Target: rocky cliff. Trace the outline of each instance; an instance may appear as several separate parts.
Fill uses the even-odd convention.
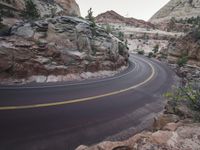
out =
[[[198,0],[172,0],[168,3],[155,14],[150,20],[151,23],[156,23],[169,21],[171,18],[182,19],[193,17],[199,16],[200,12],[200,1]]]
[[[119,24],[131,26],[146,28],[154,28],[154,25],[150,23],[145,21],[132,18],[127,18],[120,15],[114,11],[110,10],[112,11],[108,11],[104,13],[98,15],[96,18],[97,23],[103,24],[107,24],[107,23],[111,24],[111,23],[115,24]]]
[[[181,37],[174,41],[171,41],[167,49],[168,49],[168,60],[173,63],[176,63],[178,59],[184,56],[187,56],[189,61],[188,62],[189,64],[194,65],[200,66],[200,32],[197,30],[193,30],[195,31],[192,31],[186,35]]]
[[[128,60],[128,53],[126,48],[123,43],[116,38],[106,32],[101,28],[97,26],[93,27],[90,22],[76,17],[63,16],[59,16],[54,18],[49,18],[37,21],[27,22],[21,22],[14,25],[11,29],[11,36],[1,37],[0,44],[0,75],[1,83],[8,81],[8,80],[20,82],[25,80],[32,81],[51,81],[51,76],[59,76],[61,81],[66,79],[69,74],[81,73],[89,71],[93,72],[101,70],[115,70],[120,67],[126,65]]]
[[[33,2],[36,6],[38,10],[41,17],[51,15],[53,9],[55,12],[55,13],[67,15],[76,16],[80,16],[80,10],[78,5],[75,0],[32,0]],[[21,11],[23,11],[25,8],[25,0],[14,0],[10,3],[17,9]]]

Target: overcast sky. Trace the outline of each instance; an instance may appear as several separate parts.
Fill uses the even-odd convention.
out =
[[[170,1],[168,0],[76,0],[80,7],[82,16],[85,17],[89,8],[92,8],[95,16],[99,14],[108,10],[113,10],[120,14],[124,16],[137,18],[138,19],[148,20],[154,14],[163,6],[168,2]]]

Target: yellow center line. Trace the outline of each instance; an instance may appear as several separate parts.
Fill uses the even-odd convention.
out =
[[[3,110],[12,110],[29,109],[38,108],[47,107],[63,105],[71,104],[76,103],[88,101],[95,100],[93,99],[103,100],[99,98],[101,98],[115,95],[132,90],[137,88],[145,84],[151,80],[154,76],[155,74],[155,70],[152,64],[146,61],[145,61],[151,68],[152,72],[150,76],[147,79],[140,83],[131,87],[124,89],[108,93],[95,96],[94,96],[83,98],[76,99],[63,101],[61,102],[56,102],[40,104],[27,105],[19,106],[4,106],[0,107],[0,111]]]

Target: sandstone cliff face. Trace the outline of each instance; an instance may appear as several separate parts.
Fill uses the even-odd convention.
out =
[[[114,70],[122,66],[127,64],[128,58],[128,53],[126,48],[119,40],[105,32],[104,30],[98,27],[91,27],[91,23],[76,17],[63,16],[27,23],[22,22],[13,26],[11,30],[12,36],[1,38],[0,43],[0,74],[1,82],[11,79],[21,79],[26,80],[34,76],[42,76],[41,80],[48,81],[47,77],[50,75],[66,77],[69,74],[86,72],[88,71],[93,72],[101,70]]]
[[[150,23],[145,21],[132,18],[127,18],[120,15],[113,11],[108,11],[106,12],[101,14],[96,17],[96,19],[97,23],[104,24],[108,23],[111,24],[111,23],[115,24],[119,24],[132,26],[146,28],[154,28],[154,25]]]
[[[200,45],[199,32],[193,31],[184,36],[179,38],[176,40],[170,43],[167,49],[168,49],[168,55],[169,53],[168,59],[170,62],[175,63],[177,62],[178,58],[182,57],[183,56],[188,56],[189,61],[188,63],[193,65],[197,65],[200,66]]]
[[[151,23],[155,23],[164,22],[168,21],[173,17],[177,19],[194,17],[199,16],[200,12],[200,1],[198,0],[172,0],[168,3],[155,14],[150,20]]]
[[[33,1],[36,5],[39,12],[41,16],[41,17],[50,15],[53,8],[54,9],[56,10],[56,13],[67,15],[78,16],[80,16],[80,10],[78,5],[75,0],[33,0]],[[22,10],[23,10],[25,6],[25,0],[16,0],[12,3],[17,9]]]

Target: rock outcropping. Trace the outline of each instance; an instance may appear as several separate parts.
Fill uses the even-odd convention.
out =
[[[143,132],[134,136],[126,141],[120,142],[113,142],[107,141],[91,147],[83,146],[78,147],[76,150],[190,150],[196,150],[200,149],[200,124],[189,124],[182,125],[185,123],[169,123],[160,130],[159,130],[155,132]]]
[[[12,36],[2,37],[0,41],[0,76],[1,82],[9,80],[20,79],[26,80],[34,76],[41,76],[46,77],[50,75],[55,75],[55,76],[86,72],[87,71],[93,72],[101,70],[114,70],[122,66],[127,64],[128,58],[128,52],[123,43],[113,36],[107,33],[101,28],[97,26],[95,27],[91,26],[91,22],[75,17],[63,16],[59,16],[54,18],[49,18],[33,22],[22,22],[17,24],[12,27],[11,32]]]
[[[177,19],[183,19],[193,17],[199,16],[200,12],[200,1],[198,0],[172,0],[168,3],[155,14],[150,20],[151,23],[154,23],[167,22],[173,17]]]
[[[168,60],[173,63],[176,63],[178,59],[184,56],[187,56],[189,61],[188,62],[189,64],[194,65],[200,66],[200,48],[199,31],[195,30],[182,37],[181,37],[176,40],[171,42],[168,47],[167,49],[168,51]]]
[[[36,6],[41,16],[42,17],[51,15],[53,9],[54,12],[55,10],[55,13],[60,14],[74,16],[80,16],[80,10],[78,5],[75,0],[32,0],[33,2]],[[15,8],[21,11],[23,11],[25,7],[25,0],[15,0],[11,1],[11,3]]]
[[[76,150],[200,150],[200,123],[194,121],[195,119],[198,120],[199,116],[199,111],[192,110],[187,104],[182,101],[169,100],[165,107],[165,111],[158,116],[154,118],[154,123],[153,123],[151,131],[144,131],[140,133],[135,135],[127,140],[123,141],[105,141],[95,145],[88,147],[83,145],[79,146]]]

